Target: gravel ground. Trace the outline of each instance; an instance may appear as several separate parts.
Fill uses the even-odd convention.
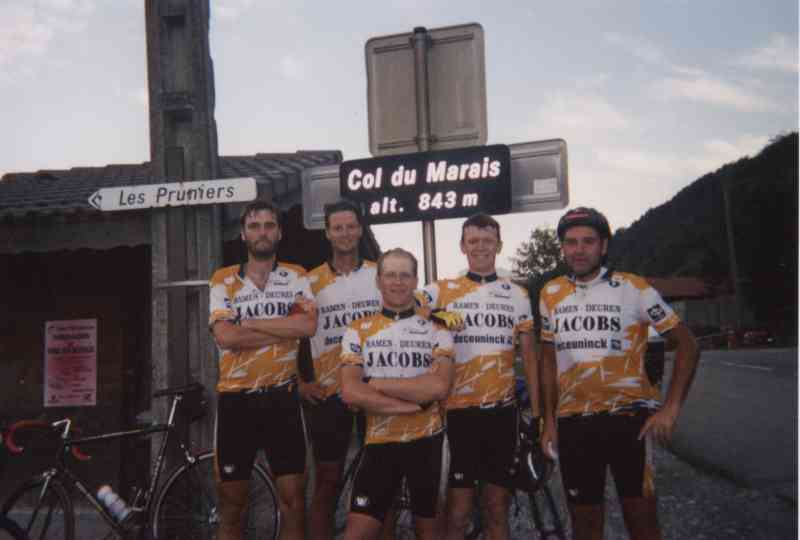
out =
[[[740,487],[720,476],[702,471],[683,461],[667,450],[657,446],[654,454],[657,490],[659,495],[659,513],[664,540],[732,540],[773,540],[798,538],[796,497],[786,497],[786,489],[779,490],[768,488],[753,489]],[[534,528],[527,497],[519,495],[511,511],[512,539],[543,538]],[[627,539],[621,511],[612,483],[610,479],[607,488],[607,515],[604,539],[608,540]],[[550,487],[561,513],[568,539],[571,537],[559,475],[554,474]],[[540,508],[544,508],[544,501],[539,497]],[[546,522],[549,526],[553,522],[546,518]]]
[[[711,539],[760,539],[769,540],[798,538],[798,528],[796,496],[793,501],[778,490],[768,488],[754,489],[739,487],[722,477],[699,470],[684,462],[667,450],[656,446],[655,455],[657,491],[659,495],[659,513],[664,540]],[[621,510],[614,491],[613,484],[610,480],[606,491],[608,500],[605,540],[628,538],[624,525]],[[514,539],[540,538],[533,532],[529,514],[522,514],[512,519]],[[560,497],[560,482],[555,478],[551,483],[554,492]]]

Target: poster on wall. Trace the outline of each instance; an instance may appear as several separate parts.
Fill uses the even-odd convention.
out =
[[[97,384],[97,319],[78,319],[76,320],[46,321],[45,329],[44,407],[79,406],[96,406]]]

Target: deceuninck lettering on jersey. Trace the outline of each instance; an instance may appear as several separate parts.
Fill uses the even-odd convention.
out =
[[[348,274],[337,274],[327,262],[309,272],[309,282],[319,309],[319,314],[316,334],[310,340],[316,382],[322,386],[326,398],[339,391],[338,370],[340,366],[341,340],[346,329],[352,322],[374,314],[381,310],[381,297],[376,285],[376,264],[370,261],[363,261],[360,266]]]
[[[210,279],[210,329],[218,321],[224,320],[234,322],[251,319],[269,319],[287,316],[298,294],[312,300],[312,296],[305,270],[299,266],[279,262],[269,275],[265,288],[261,290],[244,274],[241,264],[219,269]],[[288,339],[282,342],[257,349],[231,350],[219,348],[221,354],[218,392],[237,391],[284,384],[296,378],[298,339]]]
[[[644,279],[636,275],[618,272],[609,273],[603,268],[600,275],[590,283],[582,284],[563,276],[550,281],[543,287],[540,298],[540,310],[542,317],[541,341],[553,343],[558,365],[560,393],[558,415],[563,416],[611,412],[640,408],[658,408],[660,398],[658,390],[649,383],[644,367],[644,355],[647,345],[648,327],[652,325],[659,333],[668,332],[680,322],[672,309]]]
[[[377,378],[411,378],[431,372],[438,358],[453,358],[453,344],[450,332],[437,327],[430,322],[416,315],[396,320],[390,319],[379,313],[352,323],[346,331],[342,343],[342,364],[361,366],[365,376]],[[438,403],[434,403],[424,410],[413,414],[391,415],[367,414],[367,445],[391,442],[406,442],[433,435],[443,429]]]
[[[505,278],[481,284],[464,276],[454,279],[440,280],[425,287],[421,292],[422,300],[435,308],[440,308],[461,313],[466,328],[453,336],[456,356],[455,382],[447,403],[447,409],[454,409],[500,403],[510,403],[514,398],[514,378],[515,340],[518,333],[532,331],[533,326],[530,304],[526,290]]]

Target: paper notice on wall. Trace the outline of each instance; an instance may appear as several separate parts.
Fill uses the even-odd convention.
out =
[[[97,319],[81,319],[79,320],[49,321],[45,323],[44,407],[77,406],[96,406],[97,386]]]

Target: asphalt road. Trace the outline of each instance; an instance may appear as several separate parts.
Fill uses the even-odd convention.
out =
[[[671,449],[683,459],[709,470],[716,471],[744,487],[773,489],[793,499],[796,505],[797,481],[798,415],[797,373],[798,367],[797,349],[749,349],[729,351],[703,351],[692,390],[682,411]],[[669,360],[665,372],[670,373],[672,365]]]

